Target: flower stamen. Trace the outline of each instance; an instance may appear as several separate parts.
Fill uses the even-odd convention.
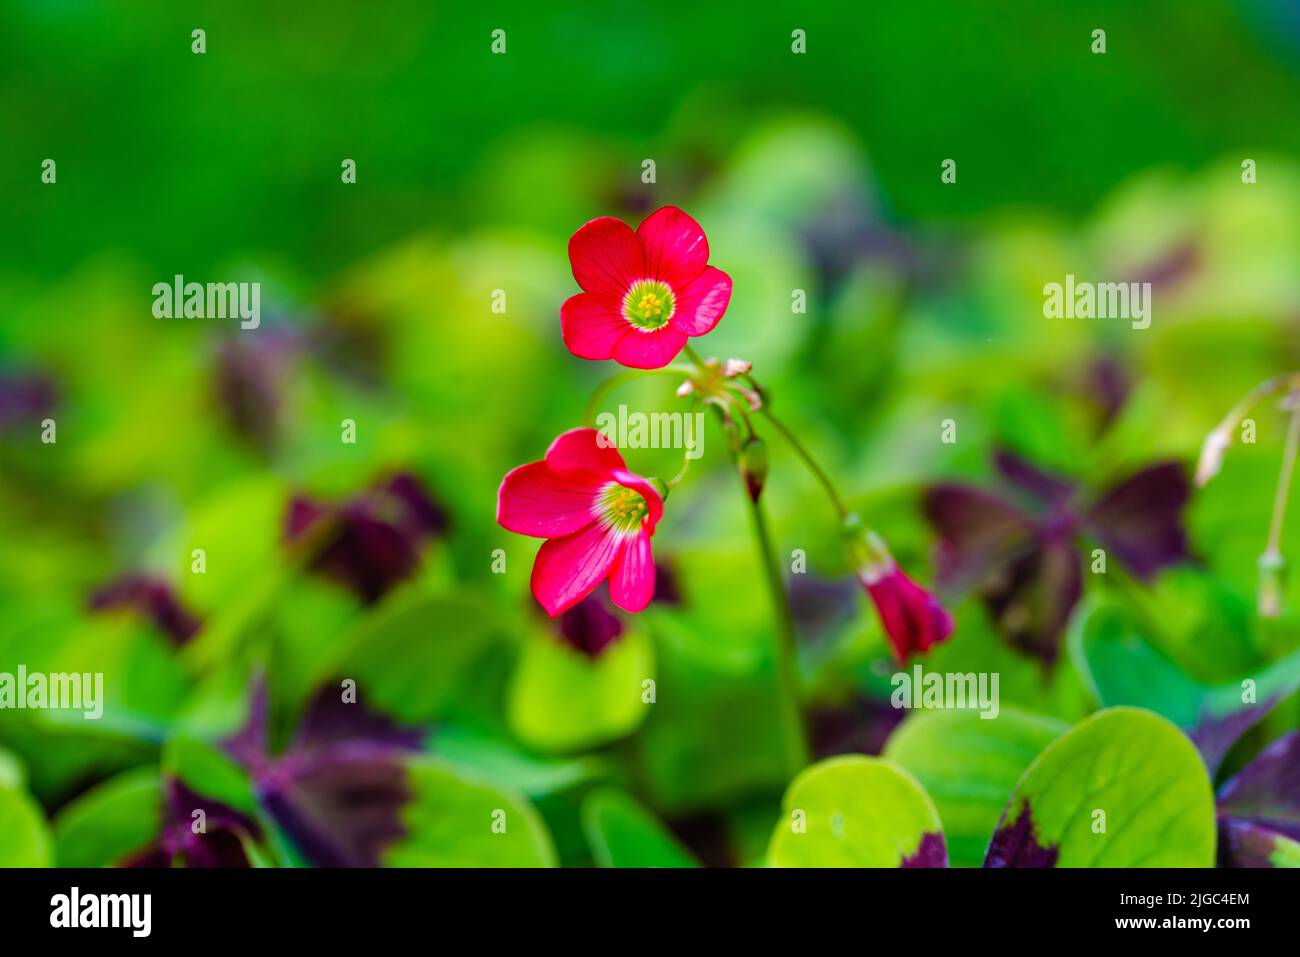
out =
[[[602,491],[598,499],[597,507],[606,526],[618,532],[635,532],[640,530],[648,513],[648,506],[644,497],[634,489],[622,485],[616,482],[610,482]]]
[[[653,331],[666,325],[675,311],[675,297],[670,287],[662,281],[646,279],[634,282],[624,297],[622,310],[625,318],[636,328],[645,331]]]

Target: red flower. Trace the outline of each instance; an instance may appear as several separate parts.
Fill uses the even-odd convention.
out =
[[[950,636],[954,626],[953,618],[934,596],[907,577],[898,567],[883,540],[865,527],[856,515],[850,515],[845,520],[843,528],[852,567],[876,608],[889,641],[894,658],[901,664],[913,653],[924,653]]]
[[[587,223],[570,238],[569,253],[574,277],[584,291],[568,299],[561,308],[562,334],[566,346],[578,357],[596,360],[612,359],[628,367],[647,369],[663,367],[673,360],[690,337],[705,335],[715,327],[728,306],[733,286],[728,274],[708,265],[709,251],[706,236],[697,222],[679,208],[663,207],[646,218],[635,231],[618,219],[603,216]]]
[[[936,598],[909,578],[891,562],[887,571],[877,577],[862,575],[861,580],[876,608],[888,637],[894,657],[900,665],[914,652],[926,653],[932,646],[945,640],[953,631],[953,619]]]
[[[577,604],[608,578],[612,602],[630,613],[643,610],[654,595],[655,575],[650,540],[663,509],[661,497],[649,481],[628,471],[617,449],[602,446],[600,433],[593,429],[575,429],[558,436],[547,451],[544,460],[521,466],[506,474],[498,491],[497,521],[503,528],[517,533],[547,539],[537,554],[531,581],[533,595],[553,618]]]

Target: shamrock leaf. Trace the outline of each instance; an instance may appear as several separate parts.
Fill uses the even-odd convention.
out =
[[[1213,796],[1205,767],[1191,742],[1172,723],[1152,712],[1133,708],[1112,708],[1094,714],[1054,741],[1035,759],[1017,784],[991,842],[984,865],[991,867],[1210,867],[1214,862],[1215,824]]]
[[[1202,754],[1213,775],[1232,745],[1283,698],[1300,688],[1300,651],[1279,660],[1237,681],[1221,685],[1206,685],[1191,678],[1141,634],[1127,611],[1117,603],[1100,601],[1089,603],[1076,618],[1070,638],[1070,649],[1077,668],[1104,706],[1129,705],[1152,709],[1186,730]]]
[[[911,772],[933,798],[940,815],[954,866],[980,866],[989,838],[1014,787],[1025,769],[1050,742],[1068,729],[1068,724],[1003,707],[995,719],[987,720],[971,711],[932,711],[912,714],[889,738],[883,755]]]
[[[401,813],[406,835],[384,850],[382,863],[391,867],[545,867],[555,865],[555,851],[550,836],[538,812],[525,798],[499,789],[430,758],[415,758],[406,762],[406,784],[411,794]]]
[[[626,793],[612,788],[604,788],[592,792],[584,801],[581,810],[583,829],[597,864],[603,867],[697,867],[695,859],[655,817]]]
[[[48,867],[52,861],[52,843],[44,816],[39,806],[26,791],[20,765],[6,752],[0,749],[0,867]]]
[[[848,756],[829,759],[804,770],[796,777],[785,794],[782,818],[775,828],[768,849],[769,865],[781,867],[938,867],[947,865],[947,853],[938,812],[930,798],[911,774],[892,762],[870,757]]]

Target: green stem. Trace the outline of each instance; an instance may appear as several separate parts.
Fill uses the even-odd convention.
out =
[[[845,520],[849,514],[847,507],[830,477],[812,456],[793,431],[776,417],[765,400],[760,411],[792,447],[798,456],[822,486],[841,521]],[[698,367],[703,367],[704,363],[688,344],[683,347],[683,353]],[[751,376],[745,377],[759,394],[765,394],[766,390]],[[753,431],[747,411],[737,405],[741,410],[752,437]]]
[[[1227,431],[1233,429],[1242,418],[1256,405],[1270,395],[1286,389],[1300,389],[1300,372],[1292,372],[1271,378],[1257,386],[1234,406],[1219,424],[1218,428]]]
[[[802,705],[798,672],[796,636],[788,596],[771,536],[761,504],[750,496],[738,466],[744,500],[749,508],[754,536],[762,558],[764,573],[777,625],[775,649],[775,661],[782,700],[788,709],[786,753],[793,772],[808,763],[808,742],[802,714]],[[733,450],[733,462],[739,463]]]
[[[742,402],[735,401],[730,403],[730,408],[738,411],[745,427],[747,436],[750,440],[757,438],[750,415],[748,410]]]
[[[1280,544],[1288,497],[1294,471],[1297,449],[1300,445],[1300,393],[1293,393],[1292,400],[1295,405],[1292,411],[1284,451],[1284,455],[1276,489],[1266,552],[1269,555],[1280,555]]]
[[[766,578],[777,623],[777,638],[775,648],[777,677],[788,712],[788,732],[787,751],[792,769],[802,768],[808,762],[808,747],[802,712],[802,699],[798,674],[796,637],[788,597],[765,517],[760,503],[752,500],[741,482],[745,500],[749,503],[755,539],[762,554]]]
[[[670,490],[674,489],[685,477],[689,469],[691,461],[689,447],[684,451],[682,464],[678,472],[665,483],[666,487]],[[697,409],[698,401],[692,401],[687,415],[693,415]]]
[[[774,416],[765,403],[761,411],[774,428],[783,436],[806,466],[823,487],[833,507],[842,521],[848,517],[849,512],[830,477],[821,467],[807,450],[792,430]]]
[[[639,370],[632,370],[614,375],[601,382],[591,394],[584,412],[583,421],[593,428],[600,403],[613,389],[625,383],[648,376],[666,375],[689,378],[694,370],[682,365],[671,365],[659,369]]]

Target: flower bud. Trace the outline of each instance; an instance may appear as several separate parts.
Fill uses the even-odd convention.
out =
[[[1199,487],[1203,486],[1219,472],[1223,458],[1230,444],[1231,439],[1228,430],[1221,428],[1217,428],[1207,435],[1203,443],[1195,473],[1195,484]]]
[[[768,458],[766,445],[758,436],[753,436],[742,447],[738,456],[738,465],[752,501],[757,502],[764,486],[768,470]]]
[[[954,625],[952,617],[936,598],[905,575],[897,566],[880,536],[865,527],[857,515],[850,515],[843,523],[847,551],[856,575],[873,603],[887,636],[895,660],[901,664],[914,652],[925,652],[950,636]]]
[[[741,450],[742,446],[741,434],[740,429],[735,420],[728,417],[722,422],[722,431],[727,442],[728,448],[738,455]]]

